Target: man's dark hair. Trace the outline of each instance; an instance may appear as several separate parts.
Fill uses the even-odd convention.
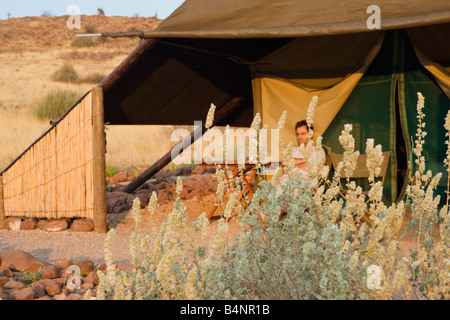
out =
[[[297,128],[304,126],[306,126],[309,132],[309,129],[308,124],[306,120],[302,120],[300,121],[299,121],[296,123],[295,130],[297,130]],[[313,130],[314,130],[312,125],[309,127]]]

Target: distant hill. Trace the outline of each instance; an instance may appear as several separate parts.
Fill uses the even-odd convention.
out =
[[[65,63],[72,65],[81,77],[97,74],[107,76],[140,44],[140,38],[124,38],[76,37],[76,34],[111,32],[142,31],[154,30],[163,20],[157,18],[110,16],[95,15],[91,16],[81,15],[81,29],[69,29],[66,22],[69,16],[50,17],[46,16],[35,17],[13,18],[5,20],[0,20],[0,64],[2,68],[0,75],[0,109],[4,107],[27,108],[33,105],[51,90],[62,89],[74,90],[82,94],[92,88],[96,82],[77,84],[56,82],[52,78],[52,74]]]
[[[81,15],[81,29],[68,29],[66,23],[69,16],[49,17],[45,16],[35,17],[13,18],[5,20],[0,20],[0,42],[1,40],[0,52],[42,51],[52,48],[66,48],[71,46],[76,34],[85,33],[93,33],[114,32],[138,30],[146,31],[155,29],[159,25],[162,20],[154,17],[132,17],[112,16],[92,15],[94,16]],[[115,49],[118,45],[130,48],[136,45],[129,39],[106,39],[94,39],[96,44]]]

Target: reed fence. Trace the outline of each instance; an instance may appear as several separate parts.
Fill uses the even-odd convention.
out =
[[[9,166],[2,173],[0,177],[0,225],[7,216],[48,218],[86,218],[94,221],[94,230],[106,233],[105,148],[103,106],[103,94],[101,88],[97,87],[89,92],[76,104],[43,135]]]

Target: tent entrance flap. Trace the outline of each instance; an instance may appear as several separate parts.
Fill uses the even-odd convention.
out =
[[[316,135],[322,135],[330,124],[380,50],[385,34],[384,32],[375,32],[369,35],[354,34],[331,37],[321,37],[299,38],[294,40],[258,61],[251,66],[253,90],[254,111],[260,113],[264,123],[268,124],[270,128],[275,128],[282,113],[286,110],[288,115],[285,127],[281,133],[286,143],[293,142],[296,146],[296,140],[294,128],[297,121],[306,119],[307,110],[312,97],[317,95],[319,102],[314,117],[314,127]],[[333,58],[330,62],[329,52],[333,52]]]
[[[383,151],[391,151],[391,155],[384,185],[384,199],[387,203],[403,200],[405,196],[405,183],[408,183],[407,176],[408,161],[413,164],[412,172],[417,169],[413,159],[412,146],[417,128],[417,92],[421,92],[425,97],[425,105],[424,109],[427,135],[423,153],[427,161],[426,170],[430,169],[435,174],[440,171],[444,175],[437,189],[437,194],[441,195],[441,199],[445,198],[446,172],[443,162],[445,155],[445,131],[443,127],[444,119],[450,105],[449,101],[433,77],[420,63],[405,31],[398,30],[388,32],[379,54],[373,62],[324,134],[323,143],[329,146],[338,153],[343,151],[338,138],[346,123],[353,123],[353,134],[355,138],[355,149],[365,152],[367,138],[373,138],[376,144],[381,144]]]
[[[308,106],[314,94],[320,98],[314,117],[314,127],[316,135],[323,135],[323,144],[331,148],[333,152],[342,153],[343,149],[338,140],[345,124],[352,124],[356,150],[365,153],[367,139],[372,138],[376,144],[381,144],[383,151],[391,151],[384,187],[384,202],[389,203],[404,199],[404,185],[407,181],[405,171],[408,161],[412,160],[411,144],[414,139],[417,125],[416,116],[417,92],[421,92],[426,98],[425,108],[426,118],[430,122],[424,153],[427,158],[427,166],[434,174],[441,172],[446,175],[443,160],[445,156],[445,136],[443,122],[450,104],[442,82],[423,65],[408,37],[409,33],[403,30],[393,30],[373,38],[372,45],[366,47],[366,54],[359,54],[360,61],[354,63],[352,70],[349,60],[339,59],[339,54],[345,54],[345,50],[333,52],[337,62],[341,60],[341,70],[347,70],[339,74],[328,62],[324,62],[321,70],[319,63],[316,77],[311,77],[311,70],[307,68],[308,63],[300,59],[282,60],[289,53],[300,58],[302,53],[294,54],[297,43],[302,43],[303,39],[295,40],[260,60],[268,63],[251,66],[252,73],[254,112],[260,112],[264,123],[274,128],[284,110],[289,114],[282,134],[285,144],[292,141],[296,145],[294,127],[296,122],[305,118]],[[444,176],[438,188],[438,193],[444,195],[443,185],[448,180]],[[446,70],[448,59],[435,60]],[[311,46],[306,49],[310,51],[315,39],[309,38]],[[317,46],[324,49],[324,43]],[[325,77],[327,69],[330,75]],[[448,82],[449,77],[443,79]]]

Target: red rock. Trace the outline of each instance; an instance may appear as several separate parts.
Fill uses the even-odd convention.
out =
[[[6,283],[10,280],[10,278],[6,276],[0,276],[0,288],[3,288]]]
[[[96,272],[97,271],[92,271],[86,276],[85,281],[85,283],[91,283],[95,285],[95,286],[99,284],[99,278]]]
[[[0,299],[3,300],[12,300],[12,298],[10,296],[9,292],[1,288],[0,289]]]
[[[64,284],[65,286],[66,280],[67,282],[68,277],[59,277],[61,278],[57,278],[51,279],[55,281],[55,283],[62,287]]]
[[[21,290],[20,290],[14,294],[14,298],[17,300],[31,300],[35,298],[35,294],[32,288],[28,287]]]
[[[8,268],[3,266],[1,267],[0,268],[0,276],[11,277],[15,276],[14,275],[13,272]]]
[[[205,168],[204,167],[199,165],[200,166],[197,166],[193,169],[191,173],[192,175],[196,175],[203,174],[205,170]]]
[[[9,280],[4,286],[4,289],[8,289],[9,290],[14,289],[18,289],[20,290],[25,288],[27,286],[22,282],[13,280]]]
[[[68,295],[63,299],[66,300],[82,300],[83,298],[83,296],[77,293],[73,293],[73,294]]]
[[[127,203],[122,205],[121,205],[112,209],[112,213],[120,213],[128,211],[132,208],[132,204],[131,203]]]
[[[32,264],[37,263],[41,263],[37,260],[30,254],[21,250],[10,250],[3,253],[1,257],[2,257],[2,266],[6,267],[14,271],[20,271],[27,270]]]
[[[59,277],[60,272],[58,268],[57,267],[53,265],[49,265],[49,266],[44,267],[41,272],[43,280],[44,279],[51,279]]]
[[[139,198],[141,208],[144,208],[149,202],[149,201],[151,194],[151,190],[147,189],[143,190],[140,190],[135,193],[137,195],[135,196]]]
[[[55,260],[53,263],[54,266],[61,267],[62,269],[66,269],[68,266],[73,265],[73,261],[71,259],[65,258],[62,258]]]
[[[94,284],[92,283],[85,283],[81,285],[81,288],[85,290],[89,289],[93,289],[94,288]]]
[[[110,213],[114,212],[117,213],[117,208],[121,206],[129,206],[129,208],[123,211],[129,210],[130,209],[132,204],[135,197],[133,194],[126,193],[119,191],[114,191],[112,192],[108,192],[107,195],[106,204],[107,208],[107,212]]]
[[[54,296],[61,293],[61,291],[62,291],[60,286],[56,284],[51,284],[47,286],[46,287],[46,293],[50,296]]]
[[[44,267],[48,266],[48,264],[40,262],[36,262],[38,263],[34,263],[26,269],[27,272],[36,273],[41,272]]]
[[[40,230],[44,230],[46,225],[50,222],[46,219],[40,219],[38,223],[37,224],[37,228]]]
[[[94,225],[93,221],[89,220],[83,220],[77,219],[75,220],[74,220],[71,226],[71,230],[75,232],[89,232],[94,230]]]
[[[117,182],[125,182],[127,179],[127,174],[124,172],[121,172],[117,173],[117,174],[113,176],[113,179]]]
[[[169,194],[170,194],[169,190],[160,190],[157,195],[157,198],[158,202],[162,202],[170,200],[169,199]],[[173,199],[173,194],[172,197]]]
[[[4,220],[5,229],[8,230],[20,230],[21,220],[22,222],[21,218],[17,217],[9,217]]]
[[[68,227],[68,222],[65,220],[53,220],[45,225],[44,230],[50,232],[57,232],[66,230]]]
[[[42,297],[46,295],[46,289],[45,291],[46,286],[41,283],[37,282],[35,282],[29,285],[29,287],[33,290],[35,294],[35,298],[37,298]]]
[[[20,229],[23,230],[33,230],[37,228],[37,224],[38,222],[37,218],[30,218],[21,222]]]
[[[42,285],[45,288],[50,285],[57,284],[59,284],[53,279],[42,279],[34,283]]]
[[[93,272],[93,263],[91,260],[87,259],[83,260],[81,260],[75,263],[76,266],[80,267],[80,275],[84,277],[88,275],[92,270]]]

